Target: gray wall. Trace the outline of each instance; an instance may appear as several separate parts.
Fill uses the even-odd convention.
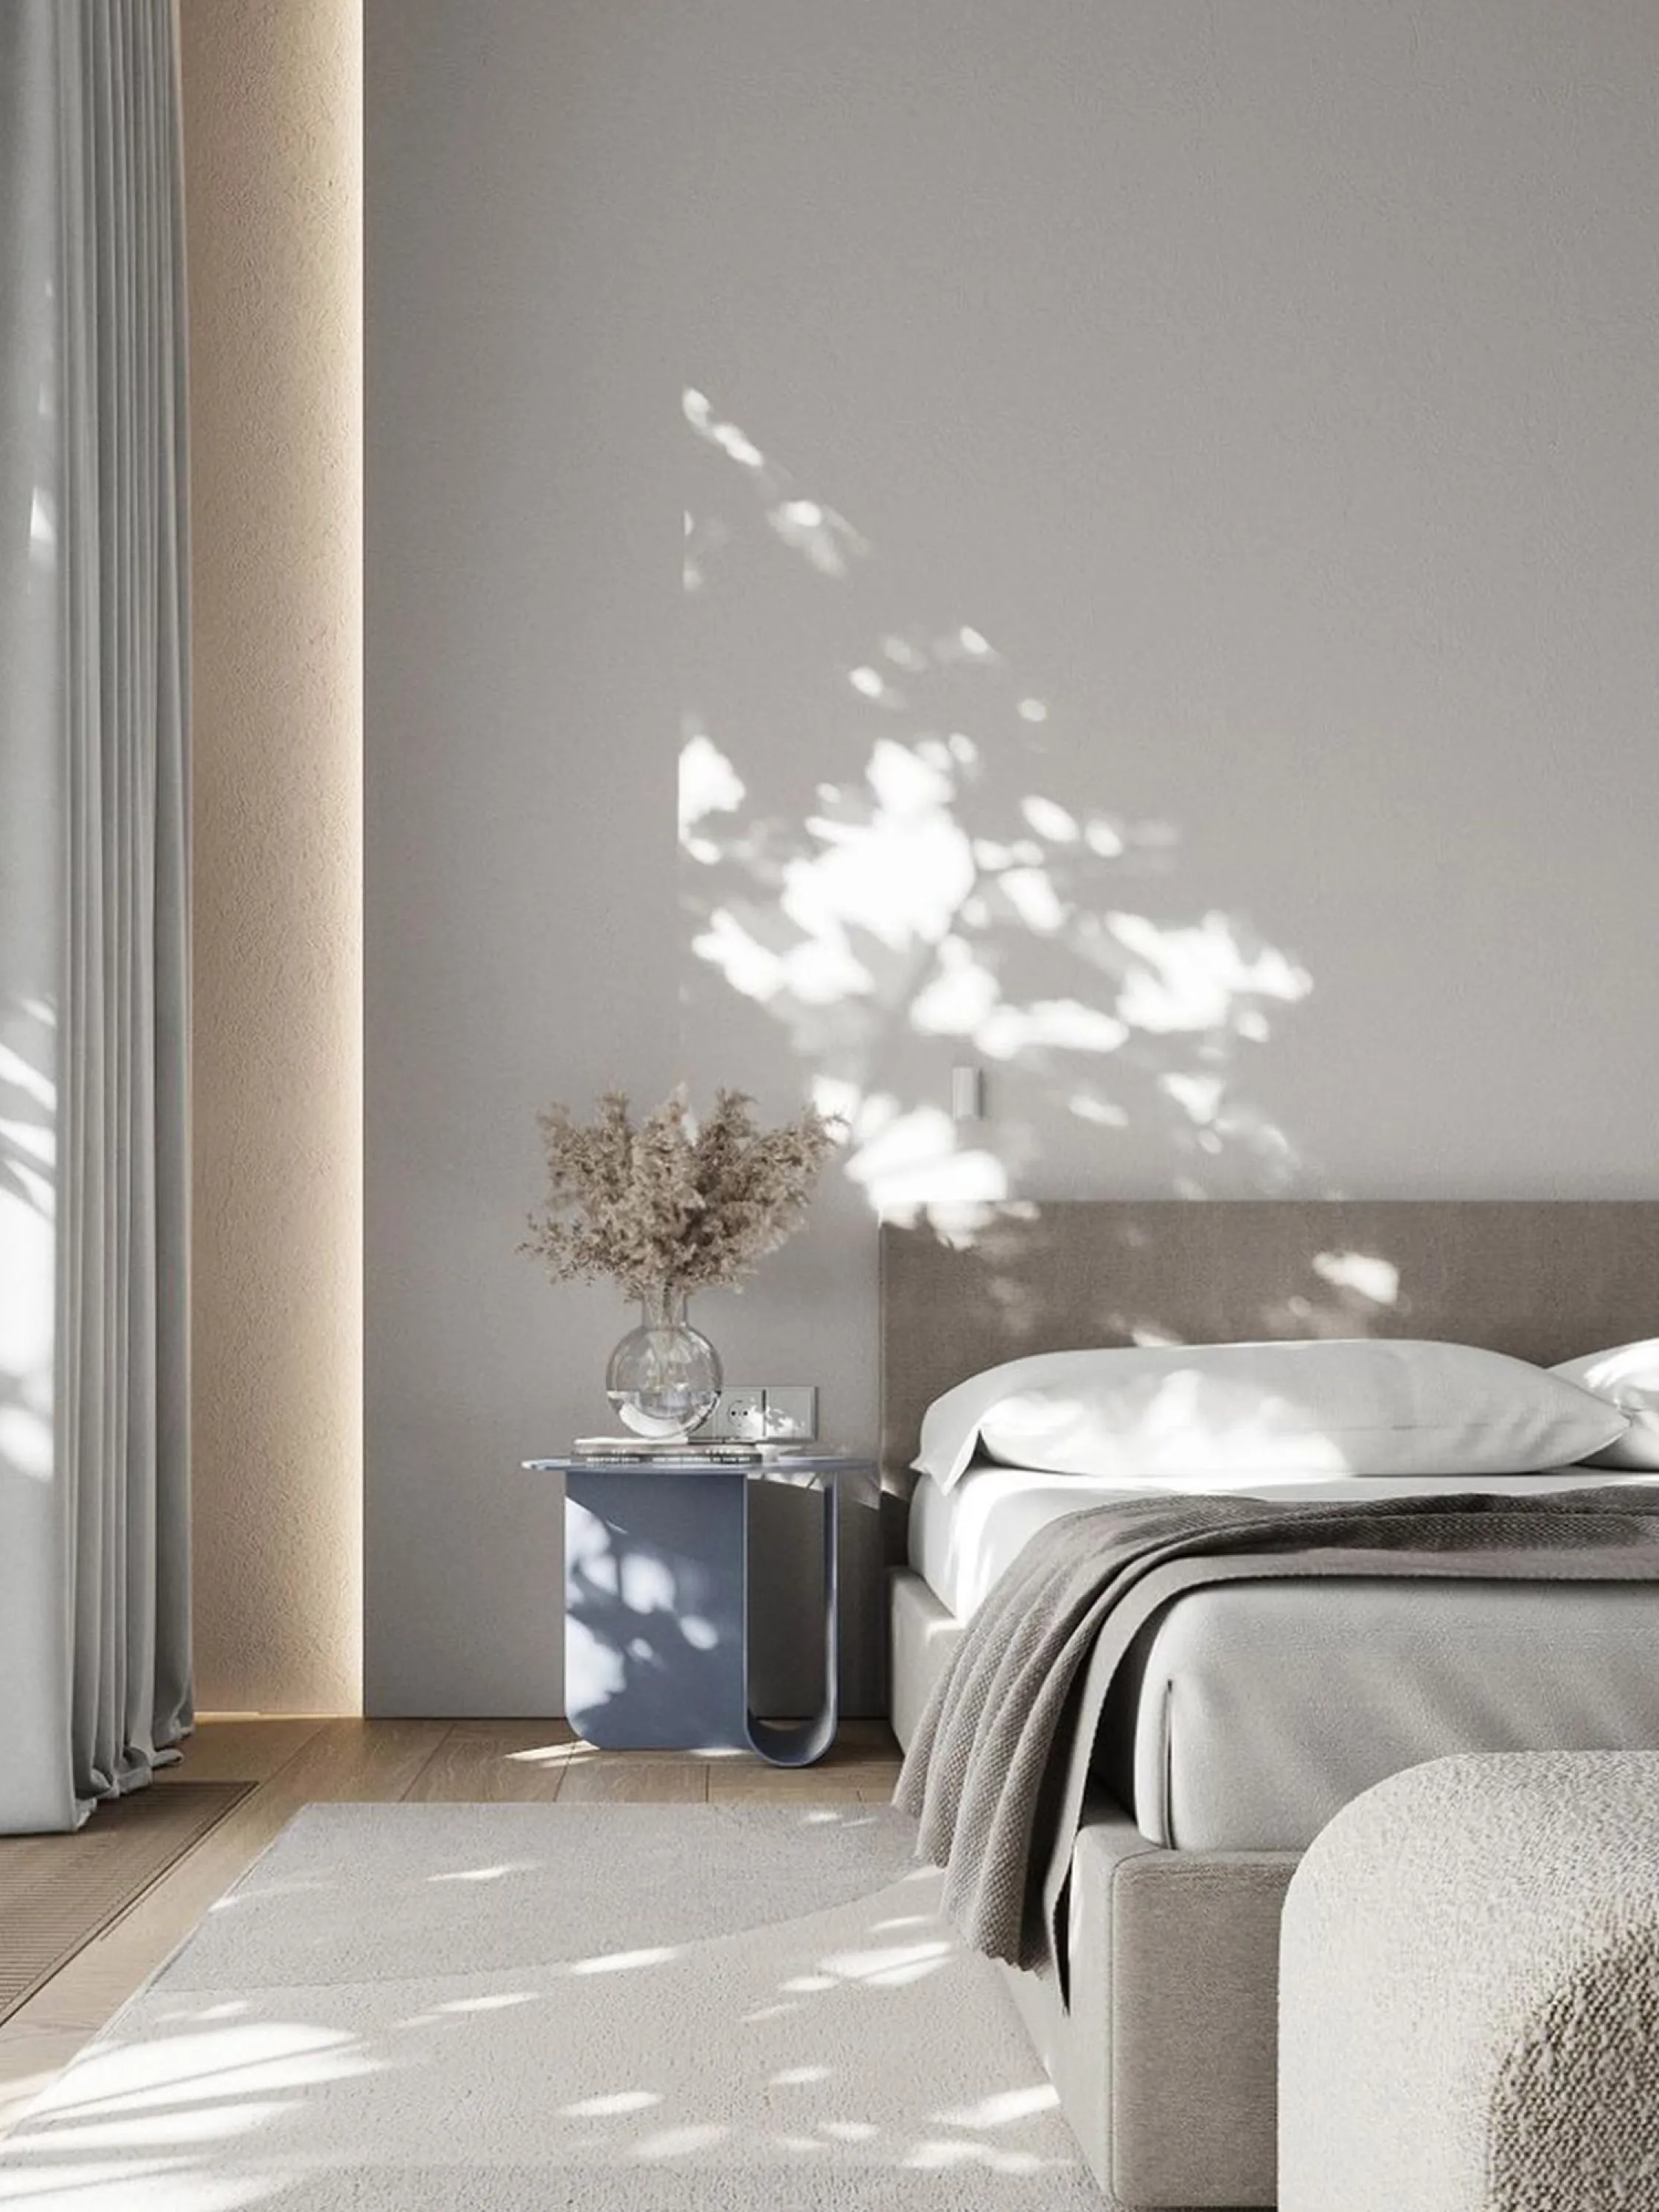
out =
[[[732,0],[675,7],[369,0],[368,58],[368,1685],[373,1711],[536,1712],[558,1705],[557,1501],[515,1463],[605,1417],[596,1380],[625,1316],[603,1290],[548,1289],[512,1247],[539,1179],[532,1114],[543,1097],[739,1081],[781,1112],[817,1080],[851,1110],[856,1136],[805,1233],[747,1293],[699,1310],[739,1379],[817,1380],[835,1437],[874,1441],[872,1203],[1014,1194],[1625,1195],[1655,1192],[1656,714],[1659,15],[1642,0],[1567,12],[1540,4],[912,0],[905,6]],[[951,1128],[946,1072],[964,1058],[989,1071],[986,1123]],[[689,739],[685,798],[743,795],[676,836],[678,762]]]

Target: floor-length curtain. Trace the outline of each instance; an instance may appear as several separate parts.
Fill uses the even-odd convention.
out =
[[[5,0],[0,9],[0,1832],[73,1827],[99,1799],[141,1785],[189,1726],[187,632],[184,272],[175,33],[172,0]]]

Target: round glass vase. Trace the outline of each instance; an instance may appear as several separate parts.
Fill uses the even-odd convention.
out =
[[[642,1437],[667,1437],[689,1434],[713,1411],[722,1385],[721,1363],[713,1344],[688,1322],[686,1292],[669,1286],[659,1286],[641,1296],[641,1322],[618,1342],[607,1364],[605,1393],[625,1428]]]

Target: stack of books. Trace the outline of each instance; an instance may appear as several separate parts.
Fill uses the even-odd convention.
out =
[[[695,1437],[582,1437],[574,1440],[569,1455],[573,1463],[598,1466],[618,1464],[678,1466],[754,1466],[811,1455],[814,1447],[811,1440],[796,1438],[782,1443],[726,1439],[700,1442]]]

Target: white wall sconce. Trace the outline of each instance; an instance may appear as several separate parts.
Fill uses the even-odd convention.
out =
[[[970,1065],[959,1065],[952,1067],[951,1086],[951,1109],[953,1121],[958,1123],[975,1121],[984,1118],[985,1106],[984,1073],[980,1067]]]

